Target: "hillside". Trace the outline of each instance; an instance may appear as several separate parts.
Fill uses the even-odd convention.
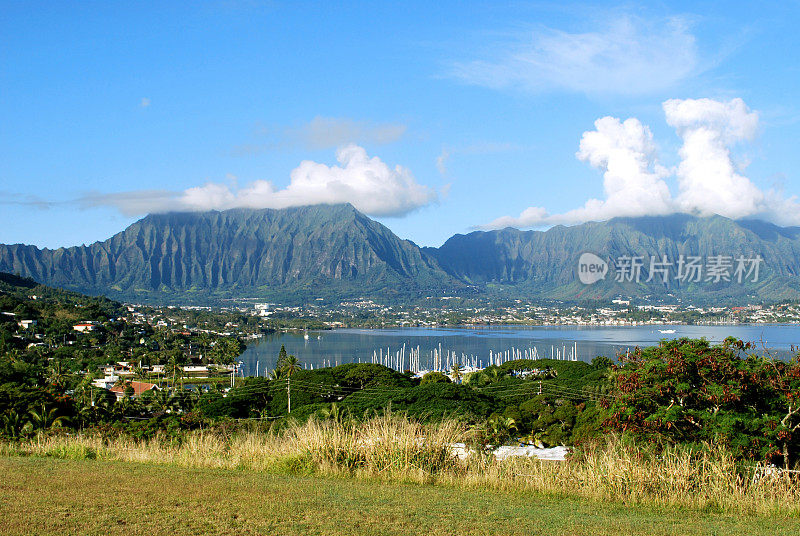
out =
[[[592,222],[571,227],[557,226],[545,231],[522,231],[512,228],[454,236],[438,249],[426,249],[452,277],[480,287],[498,286],[518,293],[560,299],[570,299],[578,296],[607,298],[615,296],[671,295],[693,300],[764,300],[797,299],[800,295],[800,227],[784,228],[758,221],[736,221],[719,216],[700,218],[682,214],[662,217],[618,218],[605,222]],[[583,252],[594,253],[611,264],[626,255],[642,257],[641,277],[636,281],[617,282],[614,273],[590,286],[582,284],[577,278],[578,260]],[[717,255],[730,257],[732,265],[728,271],[731,281],[706,281],[707,272],[702,273],[699,282],[676,278],[680,257],[699,256],[704,264]],[[735,259],[740,256],[747,258],[762,257],[757,282],[754,274],[740,282],[735,279]],[[670,264],[667,284],[658,273],[648,282],[651,256],[660,261],[664,255]]]
[[[66,321],[71,331],[70,320],[105,320],[109,317],[116,316],[121,312],[122,305],[106,298],[86,296],[79,293],[41,285],[32,279],[6,273],[0,271],[0,311],[7,313],[13,312],[22,319],[27,318],[41,321],[43,319],[56,322]],[[2,330],[2,322],[16,324],[16,319],[7,314],[0,318],[0,330]]]
[[[237,209],[220,212],[151,214],[105,241],[89,245],[51,250],[28,245],[0,245],[0,271],[22,274],[44,284],[92,294],[104,294],[117,299],[190,303],[245,297],[301,302],[319,297],[337,299],[365,297],[402,301],[443,294],[475,294],[570,300],[622,296],[669,296],[695,301],[749,302],[800,299],[800,227],[784,228],[758,221],[736,221],[719,216],[700,218],[687,215],[616,219],[567,227],[557,226],[546,231],[522,231],[511,228],[452,236],[441,248],[420,248],[347,205],[324,205],[276,210]],[[721,254],[731,263],[724,278],[677,278],[679,259],[695,255],[704,263]],[[586,251],[597,255],[613,268],[605,278],[589,286],[578,281],[578,258]],[[642,263],[639,280],[616,281],[614,269],[623,256],[640,256]],[[762,258],[758,272],[737,282],[735,258]],[[650,259],[665,257],[669,264],[667,282],[656,272],[650,277]]]
[[[151,214],[108,240],[89,245],[51,250],[25,245],[0,245],[0,271],[20,273],[51,285],[93,294],[101,293],[128,299],[160,299],[197,300],[241,296],[314,298],[335,293],[344,296],[379,292],[386,295],[412,295],[419,292],[435,292],[458,284],[412,242],[400,239],[384,226],[368,218],[348,205],[289,208],[284,210],[257,210],[239,209],[222,212]]]

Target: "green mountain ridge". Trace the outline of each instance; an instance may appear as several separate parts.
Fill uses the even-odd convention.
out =
[[[24,245],[0,245],[0,270],[23,274],[50,285],[94,294],[99,293],[127,299],[160,299],[188,301],[241,296],[278,297],[296,295],[308,298],[329,293],[356,294],[383,292],[398,294],[437,290],[456,283],[412,242],[399,239],[386,227],[368,218],[349,205],[334,205],[271,210],[235,209],[221,212],[150,214],[108,240],[89,245],[51,250]]]
[[[449,294],[564,299],[608,298],[615,296],[674,296],[689,300],[766,301],[800,298],[800,227],[784,228],[760,221],[735,221],[719,216],[703,218],[682,214],[668,216],[615,219],[541,231],[522,231],[512,228],[455,235],[438,248],[421,248],[409,240],[404,240],[347,204],[307,206],[279,210],[253,209],[148,215],[109,239],[89,245],[51,250],[23,244],[0,245],[0,271],[17,273],[45,284],[92,294],[103,294],[117,299],[184,303],[247,297],[301,302],[319,297],[337,299],[360,297],[407,300],[424,296]],[[657,276],[647,282],[652,255],[676,263],[681,256],[762,257],[758,281],[702,281],[690,283],[671,277],[666,285]],[[578,281],[578,257],[588,251],[614,265],[622,255],[643,257],[641,280],[617,282],[612,274],[590,286]]]
[[[449,274],[463,281],[480,286],[491,284],[506,285],[525,295],[535,294],[542,297],[567,300],[580,297],[609,298],[614,296],[671,295],[695,301],[720,299],[738,301],[797,299],[800,295],[800,227],[783,228],[761,221],[736,221],[720,216],[700,218],[684,214],[666,216],[614,219],[604,222],[591,222],[570,227],[557,226],[545,231],[522,231],[512,228],[488,232],[480,231],[452,237],[439,248],[427,250]],[[704,274],[699,282],[677,280],[677,264],[681,257],[700,256],[703,263],[718,255],[729,257],[734,264],[737,257],[762,258],[757,281],[753,275],[740,283],[734,278],[735,264],[729,271],[731,281],[707,281]],[[578,258],[585,252],[593,253],[613,265],[623,256],[642,256],[643,264],[639,281],[617,281],[613,274],[592,285],[583,285],[577,278]],[[661,260],[673,263],[666,285],[657,274],[649,283],[651,257]]]

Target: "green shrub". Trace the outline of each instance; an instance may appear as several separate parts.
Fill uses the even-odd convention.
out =
[[[71,443],[65,443],[56,445],[46,451],[45,456],[59,459],[76,460],[84,460],[86,459],[93,460],[97,458],[97,453],[94,448],[79,444]]]

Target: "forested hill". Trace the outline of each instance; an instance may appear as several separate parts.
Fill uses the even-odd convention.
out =
[[[103,322],[119,316],[123,313],[123,305],[102,296],[96,297],[86,296],[79,293],[41,285],[32,279],[22,277],[12,274],[0,272],[0,353],[6,345],[4,341],[10,341],[13,335],[18,329],[18,322],[25,320],[34,320],[39,322],[39,333],[50,336],[72,332],[74,323],[78,321],[94,321]]]
[[[279,210],[236,209],[222,212],[177,213],[149,215],[108,240],[89,245],[52,250],[26,245],[0,245],[0,271],[19,273],[50,285],[95,294],[99,293],[130,299],[165,299],[169,301],[192,301],[234,296],[261,296],[278,298],[373,294],[408,296],[426,292],[431,293],[462,286],[438,267],[435,260],[410,241],[400,239],[384,226],[368,218],[349,205],[322,205]]]
[[[626,296],[659,295],[671,294],[690,300],[720,300],[747,301],[793,299],[800,297],[800,227],[784,228],[760,221],[736,221],[720,216],[702,218],[681,214],[667,216],[631,218],[616,218],[606,222],[591,222],[570,227],[557,226],[545,231],[522,231],[512,228],[453,236],[439,249],[426,249],[450,275],[462,281],[482,288],[488,285],[502,285],[524,295],[539,295],[559,299]],[[578,262],[582,253],[591,252],[610,264],[609,275],[591,285],[584,285],[578,278]],[[630,270],[622,271],[626,256],[638,257],[641,266],[638,280]],[[693,272],[684,264],[683,273],[679,273],[681,258],[684,263],[693,262],[701,267]],[[739,278],[736,272],[741,257],[745,271]],[[715,263],[719,265],[718,276],[708,269]],[[759,257],[758,270],[747,274]],[[654,258],[656,265],[651,279],[651,262]]]
[[[0,245],[0,270],[26,276],[48,285],[129,300],[191,303],[234,297],[252,297],[292,302],[324,298],[341,299],[365,297],[402,301],[432,295],[459,294],[578,299],[671,294],[692,301],[752,302],[800,298],[800,228],[783,228],[757,221],[735,221],[719,216],[701,218],[685,215],[616,219],[542,231],[502,230],[456,235],[439,248],[420,248],[347,205],[320,205],[279,210],[255,209],[149,215],[108,240],[89,245],[51,250],[28,245]],[[578,259],[588,251],[610,265],[605,278],[587,286],[578,277]],[[625,257],[638,257],[640,264],[637,277],[618,278]],[[738,273],[737,258],[760,259],[757,271]],[[681,278],[679,263],[693,256],[701,269]],[[663,263],[660,271],[651,272],[651,258]],[[725,264],[715,277],[710,264]]]

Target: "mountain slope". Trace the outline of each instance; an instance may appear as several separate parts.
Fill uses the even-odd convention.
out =
[[[277,296],[294,293],[319,294],[330,292],[361,294],[377,291],[392,293],[412,292],[451,286],[456,283],[413,243],[398,238],[384,226],[368,218],[348,205],[289,208],[284,210],[260,210],[236,209],[222,212],[151,214],[108,240],[84,246],[51,250],[22,245],[0,246],[0,270],[21,273],[48,284],[93,293],[106,293],[128,298],[164,294],[234,296]]]
[[[450,275],[466,282],[478,285],[497,284],[511,286],[518,292],[562,299],[574,298],[579,296],[606,297],[617,295],[671,294],[688,298],[784,299],[800,298],[800,228],[784,228],[758,221],[735,221],[719,216],[701,218],[680,214],[660,217],[618,218],[605,222],[592,222],[571,227],[558,226],[545,231],[522,231],[512,228],[453,236],[439,249],[426,249]],[[639,256],[643,258],[640,280],[618,282],[613,271],[605,279],[590,286],[583,285],[578,279],[578,259],[583,252],[595,253],[614,267],[622,256]],[[717,255],[729,257],[734,264],[729,271],[732,281],[706,281],[706,274],[698,282],[676,279],[680,257],[699,256],[704,264]],[[735,258],[763,258],[757,282],[752,275],[741,283],[734,279]],[[649,283],[651,256],[660,262],[665,255],[671,265],[666,285],[658,272]]]
[[[800,299],[800,228],[784,228],[758,221],[735,221],[719,216],[700,218],[687,215],[616,219],[542,231],[509,229],[452,236],[441,248],[420,248],[347,205],[323,205],[276,210],[235,209],[222,212],[176,213],[147,216],[106,241],[84,246],[52,250],[23,245],[0,245],[0,270],[24,275],[48,285],[123,299],[184,302],[246,297],[298,301],[322,297],[337,299],[365,296],[403,300],[424,295],[474,292],[509,297],[540,297],[566,300],[618,296],[672,296],[694,301],[748,301]],[[681,279],[675,274],[680,257],[698,256],[705,263],[717,255],[763,259],[758,277],[737,281],[731,265],[727,280]],[[588,251],[608,263],[611,268],[606,278],[588,286],[578,280],[578,258]],[[621,257],[638,256],[643,262],[638,280],[616,281]],[[671,262],[667,282],[649,268],[651,256]]]

